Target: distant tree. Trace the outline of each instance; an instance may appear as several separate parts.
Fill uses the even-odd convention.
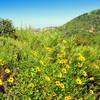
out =
[[[11,34],[15,32],[15,29],[13,25],[11,20],[7,19],[4,19],[0,18],[0,34]]]

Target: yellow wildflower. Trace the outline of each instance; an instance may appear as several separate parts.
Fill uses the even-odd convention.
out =
[[[45,76],[45,79],[48,81],[50,81],[50,78],[47,76]]]
[[[40,60],[40,64],[44,65],[44,61]]]
[[[63,40],[62,43],[64,43],[64,44],[68,42],[65,40]]]
[[[90,94],[94,94],[93,90],[90,90]]]
[[[66,54],[67,53],[63,50],[61,50],[60,53],[57,54],[57,58],[63,58]]]
[[[60,86],[60,81],[57,81],[54,83],[58,86]]]
[[[90,80],[94,80],[94,77],[90,77]]]
[[[67,59],[64,59],[57,61],[62,64],[67,63],[69,61]]]
[[[14,81],[14,79],[11,75],[8,80],[8,82],[13,83]]]
[[[78,59],[80,61],[85,61],[85,57],[81,56],[79,56]]]
[[[4,64],[2,60],[0,58],[0,65],[3,66]]]
[[[100,68],[100,67],[95,64],[91,67],[98,69]]]
[[[60,78],[62,78],[62,73],[61,73],[57,76]]]
[[[99,69],[100,67],[99,66],[95,66],[96,69]]]
[[[87,74],[84,70],[82,74],[83,76],[87,76]]]
[[[71,98],[71,96],[65,96],[64,100],[70,100]]]
[[[70,68],[70,65],[66,64],[66,66],[65,64],[66,68]]]
[[[6,68],[5,71],[5,73],[10,73],[10,69]]]
[[[3,83],[1,79],[0,80],[0,85],[3,85]]]
[[[56,81],[55,83],[56,85],[62,87],[60,88],[65,88],[64,84],[59,81]]]
[[[83,66],[84,65],[80,63],[79,62],[77,66],[79,67],[79,68]]]
[[[45,47],[45,48],[48,52],[52,52],[53,49],[49,47]]]
[[[65,88],[64,84],[62,83],[61,82],[59,86],[62,88]]]
[[[74,43],[74,46],[78,45],[76,44],[78,43]]]
[[[17,59],[17,55],[13,55],[14,59]]]
[[[76,83],[81,85],[82,83],[81,79],[79,78],[77,78],[76,81]]]
[[[61,72],[66,73],[67,73],[66,68],[62,68],[61,71]]]
[[[36,72],[40,72],[41,71],[39,67],[37,67],[36,70]]]

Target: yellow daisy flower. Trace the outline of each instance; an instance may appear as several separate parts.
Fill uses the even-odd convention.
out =
[[[94,94],[93,90],[90,90],[90,94]]]
[[[8,80],[8,82],[13,83],[14,81],[14,79],[11,75]]]
[[[71,98],[71,96],[65,96],[64,100],[70,100]]]
[[[3,85],[3,83],[1,79],[0,80],[0,85]]]
[[[85,61],[85,57],[81,56],[79,56],[78,59],[80,61]]]
[[[58,87],[60,85],[60,81],[56,81],[55,83]]]
[[[81,79],[79,78],[77,78],[76,81],[76,83],[81,85],[82,83]]]
[[[61,71],[61,72],[66,73],[67,73],[66,68],[62,68]]]
[[[57,76],[60,78],[62,78],[62,73],[61,73]]]
[[[50,78],[47,76],[45,76],[45,79],[48,81],[50,81]]]
[[[62,88],[65,88],[64,84],[62,83],[61,82],[59,86]]]
[[[90,80],[94,80],[94,77],[90,77]]]
[[[44,61],[40,60],[40,64],[44,65]]]
[[[6,68],[5,71],[5,73],[10,73],[10,69]]]
[[[68,60],[66,59],[61,59],[63,60],[58,60],[59,63],[63,64],[68,62]]]
[[[66,64],[66,66],[65,64],[66,68],[70,68],[70,65]]]
[[[65,40],[63,40],[62,43],[64,43],[64,44],[68,42]]]
[[[37,67],[36,70],[36,72],[40,72],[41,71],[39,67]]]
[[[82,74],[83,76],[87,76],[87,74],[84,70]]]

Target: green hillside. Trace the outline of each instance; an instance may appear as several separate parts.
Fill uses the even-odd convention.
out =
[[[77,17],[69,22],[65,24],[61,27],[63,31],[68,32],[70,35],[70,33],[73,34],[71,33],[72,31],[74,35],[75,34],[80,33],[85,33],[83,32],[89,33],[100,34],[100,9],[96,10],[92,11],[93,12],[86,13]]]
[[[75,18],[70,21],[57,29],[63,34],[63,37],[75,35],[73,36],[76,36],[76,38],[80,38],[82,39],[82,38],[87,41],[91,41],[91,43],[98,44],[100,40],[100,9],[99,9],[92,11],[88,13],[86,13]]]

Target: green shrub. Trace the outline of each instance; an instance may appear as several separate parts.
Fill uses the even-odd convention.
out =
[[[15,29],[13,25],[11,20],[7,19],[4,19],[0,18],[0,34],[10,34],[15,33]]]
[[[91,42],[89,38],[88,40],[88,38],[77,35],[75,37],[74,35],[74,40],[77,45],[89,45]]]

